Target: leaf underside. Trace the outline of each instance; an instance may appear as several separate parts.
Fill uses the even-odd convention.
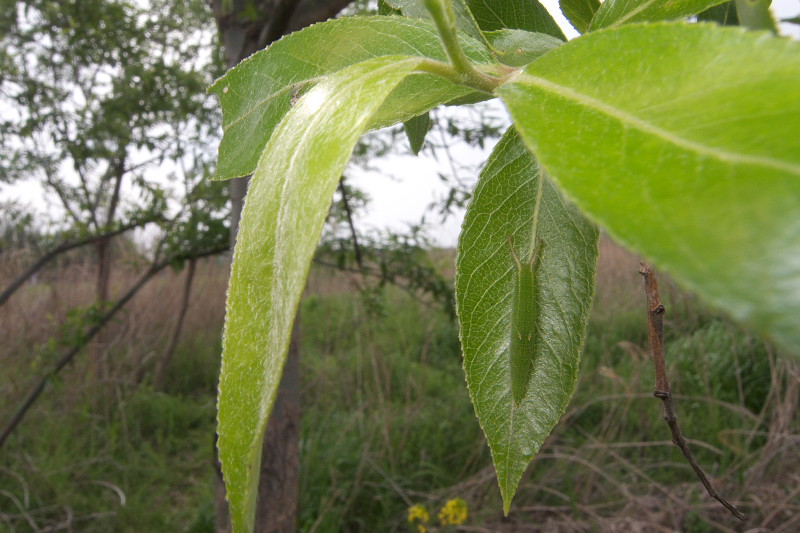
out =
[[[356,142],[382,103],[422,60],[414,58],[390,56],[371,60],[349,67],[321,82],[300,99],[279,125],[264,151],[251,181],[241,221],[229,285],[218,402],[218,446],[234,528],[237,533],[252,531],[263,434],[282,373],[294,318],[314,251],[318,242],[334,191]]]
[[[622,243],[635,250],[736,319],[752,325],[795,354],[800,354],[800,169],[800,43],[759,33],[707,24],[663,23],[627,26],[591,33],[553,50],[497,91],[507,106],[521,135],[551,176],[582,210]]]
[[[481,175],[467,210],[459,242],[456,270],[456,297],[466,378],[472,402],[490,447],[507,513],[520,478],[533,457],[563,413],[573,393],[593,295],[597,249],[597,232],[572,205],[568,204],[549,180],[544,178],[535,160],[512,128],[499,142]],[[526,393],[517,407],[512,397],[509,354],[511,341],[513,290],[516,269],[507,237],[512,236],[518,256],[529,258],[537,185],[541,178],[543,188],[536,233],[544,242],[536,266],[537,280],[535,296],[539,317],[534,338],[536,347],[535,362]]]

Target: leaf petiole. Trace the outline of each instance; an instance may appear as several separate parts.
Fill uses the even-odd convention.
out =
[[[497,78],[473,69],[475,75],[466,75],[458,70],[453,64],[446,63],[430,59],[426,59],[421,61],[415,70],[419,72],[423,72],[436,75],[445,79],[455,84],[469,87],[473,89],[492,94],[496,87],[500,85],[504,80]]]
[[[457,83],[490,93],[502,82],[498,79],[477,70],[472,64],[459,44],[456,28],[456,20],[452,5],[450,0],[424,0],[424,5],[431,15],[442,43],[454,70],[444,77]],[[437,72],[430,72],[441,75]]]

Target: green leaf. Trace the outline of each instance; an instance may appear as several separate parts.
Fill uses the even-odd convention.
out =
[[[669,1],[657,0],[607,0],[601,4],[589,26],[592,31],[607,27],[612,27],[630,23],[647,21],[651,22],[674,19],[695,15],[727,0],[673,0]]]
[[[511,128],[498,144],[481,175],[467,210],[459,241],[456,268],[456,298],[465,371],[471,399],[490,447],[507,513],[520,478],[533,457],[563,413],[574,391],[594,288],[597,247],[597,232],[572,205],[568,204],[540,170],[534,158]],[[516,253],[524,260],[530,259],[535,221],[536,238],[543,241],[536,268],[537,284],[535,296],[539,307],[535,339],[537,349],[527,393],[517,407],[512,399],[510,356],[515,267],[508,238],[512,235]],[[537,208],[537,193],[541,183],[541,199]]]
[[[741,25],[754,30],[768,30],[777,35],[777,29],[775,20],[770,10],[771,0],[735,0],[736,8],[738,19]]]
[[[357,140],[385,99],[423,60],[389,55],[353,65],[321,82],[300,99],[279,125],[266,147],[251,181],[242,216],[229,286],[218,403],[218,447],[235,531],[239,533],[252,531],[263,432],[272,407],[285,360],[293,320],[313,255],[337,184]]]
[[[543,5],[538,0],[467,0],[467,4],[482,31],[491,31],[505,29],[515,29],[548,34],[564,41],[567,39],[558,25]]]
[[[215,173],[216,178],[229,178],[247,175],[253,172],[259,156],[277,124],[291,107],[291,102],[307,91],[323,77],[356,63],[376,57],[398,55],[426,57],[442,61],[448,60],[431,22],[394,16],[388,17],[371,17],[345,18],[314,25],[284,38],[245,60],[217,81],[209,90],[219,97],[222,106],[224,135],[219,150],[219,163]],[[382,127],[406,120],[444,102],[474,94],[470,89],[453,85],[431,74],[417,74],[406,79],[373,118],[369,128]],[[468,57],[479,63],[494,63],[494,59],[482,45],[469,38],[462,38],[462,45]]]
[[[410,119],[404,123],[404,129],[410,144],[410,148],[415,155],[418,155],[424,143],[425,138],[430,128],[431,121],[429,113],[427,111],[426,113]]]
[[[730,0],[712,7],[702,12],[697,15],[697,20],[702,21],[715,22],[721,25],[728,26],[735,26],[739,24],[734,0]]]
[[[389,0],[378,0],[378,15],[402,15],[402,12],[400,10],[393,7],[389,4]]]
[[[561,45],[564,41],[550,35],[519,30],[512,30],[507,29],[485,32],[484,33],[491,46],[496,57],[503,63],[510,66],[520,67],[530,63],[545,53]]]
[[[622,243],[641,254],[736,319],[751,324],[794,353],[800,354],[800,165],[800,43],[755,32],[709,24],[664,23],[628,26],[585,35],[546,54],[497,91],[507,106],[518,129],[545,169],[582,210]]]
[[[562,12],[569,21],[579,32],[584,33],[586,32],[595,14],[601,5],[599,0],[560,0],[559,4]]]
[[[480,28],[464,0],[447,0],[451,1],[456,20],[456,29],[488,47],[488,43],[485,42]],[[385,0],[389,7],[401,12],[407,17],[425,19],[429,19],[430,15],[425,5],[425,0]]]

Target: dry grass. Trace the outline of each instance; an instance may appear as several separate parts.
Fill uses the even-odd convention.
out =
[[[52,344],[65,337],[64,322],[71,310],[79,314],[94,303],[96,270],[91,261],[79,256],[65,257],[55,268],[45,269],[16,293],[0,310],[0,331],[14,332],[4,337],[0,354],[0,366],[18,369],[20,360],[29,360],[34,374],[46,369],[65,349]],[[118,383],[131,382],[149,370],[162,352],[175,324],[182,295],[184,271],[166,269],[151,280],[96,338],[91,349],[98,349],[105,354],[107,366],[106,379]],[[207,258],[199,263],[193,284],[190,304],[183,330],[185,338],[200,337],[212,343],[219,339],[223,318],[228,266],[225,258]],[[118,260],[113,264],[110,285],[111,300],[116,299],[134,284],[146,266],[142,261]],[[27,266],[25,261],[17,257],[0,259],[0,286],[4,286]],[[5,381],[2,394],[6,399],[19,397],[25,392],[31,372],[21,375],[6,375],[12,382]],[[85,370],[85,362],[79,359],[67,373],[74,377]]]
[[[652,376],[644,336],[644,298],[637,258],[602,238],[594,316],[597,335],[613,335],[613,339],[589,353],[574,402],[524,478],[510,517],[501,517],[493,468],[488,464],[454,486],[432,491],[403,491],[416,502],[432,504],[454,496],[468,500],[473,517],[461,531],[526,532],[647,532],[651,531],[800,532],[800,445],[798,407],[800,392],[800,366],[794,361],[768,353],[771,388],[756,408],[747,399],[744,385],[736,401],[713,398],[713,372],[708,379],[708,394],[681,394],[682,376],[677,376],[676,397],[678,414],[695,451],[702,453],[700,461],[723,493],[748,513],[748,521],[741,525],[707,496],[669,440],[669,432],[660,417],[660,402],[651,398]],[[31,374],[47,368],[49,361],[41,357],[49,339],[60,337],[60,324],[68,309],[85,307],[93,302],[95,272],[90,261],[76,256],[29,283],[0,310],[0,329],[3,333],[0,367],[5,369],[0,384],[0,413],[5,419],[11,408],[30,387]],[[147,375],[162,352],[174,325],[181,296],[183,274],[168,270],[149,283],[103,335],[101,348],[108,356],[108,382],[136,387],[137,375]],[[183,337],[188,342],[218,343],[223,317],[228,264],[223,258],[204,260],[198,267]],[[703,311],[696,311],[695,301],[664,280],[672,336],[688,335]],[[314,268],[305,295],[329,296],[351,293],[361,280],[349,274]],[[65,395],[64,410],[95,385],[84,381],[85,359],[79,359],[63,378],[84,385]],[[119,260],[113,269],[112,294],[120,294],[135,281],[139,267]],[[388,426],[398,423],[387,399],[394,391],[381,386],[374,409],[387,408],[376,434],[389,435]],[[4,285],[27,264],[28,257],[0,257],[0,285]],[[384,384],[392,383],[392,361],[377,356],[366,360],[380,363],[379,376]],[[723,413],[733,422],[718,431],[706,432],[706,421]],[[635,318],[641,313],[641,327],[619,328],[614,321],[626,314]],[[371,452],[355,450],[351,453],[369,458],[357,463],[367,470],[380,460]],[[424,399],[409,396],[405,411],[416,412]],[[452,264],[452,253],[437,251],[437,260]],[[481,455],[473,449],[466,454],[471,462]],[[399,445],[388,441],[381,445],[388,450]],[[746,348],[738,357],[755,357]],[[678,362],[673,362],[671,372],[675,380]],[[323,373],[309,383],[328,379]],[[362,369],[367,383],[371,369]]]
[[[641,277],[639,273],[639,258],[617,245],[604,234],[600,238],[599,255],[597,269],[597,284],[593,312],[597,315],[604,317],[614,314],[642,309],[644,296]]]

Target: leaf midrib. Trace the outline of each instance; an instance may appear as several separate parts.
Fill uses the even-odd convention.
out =
[[[652,5],[656,0],[647,0],[641,4],[618,19],[608,26],[609,28],[617,26],[622,25],[629,20]],[[610,8],[606,13],[610,12],[611,10]]]
[[[657,126],[629,112],[571,88],[553,82],[547,79],[529,74],[521,71],[511,83],[528,84],[575,102],[583,106],[612,117],[633,128],[657,137],[668,143],[705,156],[711,157],[732,165],[755,165],[793,174],[800,177],[800,165],[790,163],[762,156],[743,154],[729,151],[704,145]]]

